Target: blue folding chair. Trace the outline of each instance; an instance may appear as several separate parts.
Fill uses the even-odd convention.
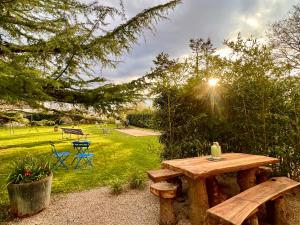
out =
[[[83,160],[85,161],[81,166],[88,164],[89,165],[92,167],[93,167],[92,160],[95,154],[91,153],[78,153],[80,154],[76,154],[74,160],[73,158],[73,162],[77,160],[77,162],[74,168],[75,169],[77,169],[80,165],[81,161]]]
[[[55,156],[57,160],[55,164],[54,165],[57,169],[60,166],[64,167],[67,171],[68,169],[68,168],[66,164],[65,165],[65,160],[67,159],[70,154],[70,152],[59,152],[57,151],[53,142],[50,142],[50,143],[52,150],[53,156]]]
[[[78,154],[81,153],[87,153],[89,151],[89,147],[91,144],[91,142],[86,140],[82,140],[84,141],[74,141],[72,142],[74,150],[76,150]]]

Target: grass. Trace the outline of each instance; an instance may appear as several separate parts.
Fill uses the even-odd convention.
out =
[[[128,181],[133,170],[142,173],[149,169],[155,168],[160,165],[159,152],[160,146],[158,142],[158,137],[153,136],[145,137],[136,137],[127,135],[111,129],[108,135],[103,134],[101,129],[93,125],[83,125],[79,127],[86,133],[91,135],[87,138],[92,142],[90,150],[95,154],[93,162],[94,168],[85,168],[74,170],[71,163],[75,153],[72,146],[71,141],[77,138],[75,135],[70,139],[62,139],[60,131],[56,133],[53,131],[53,127],[21,128],[15,128],[14,134],[10,134],[9,128],[0,128],[0,207],[8,204],[8,197],[6,187],[6,179],[10,171],[13,162],[19,158],[27,155],[40,156],[49,156],[54,162],[55,160],[52,156],[49,141],[53,141],[59,151],[70,151],[72,155],[67,160],[67,164],[70,170],[58,169],[55,173],[52,188],[52,193],[71,192],[84,190],[99,186],[109,185],[116,180],[124,183]]]

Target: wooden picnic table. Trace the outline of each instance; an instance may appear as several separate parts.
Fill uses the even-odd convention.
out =
[[[179,159],[163,161],[162,166],[169,169],[182,173],[187,178],[189,185],[188,193],[190,205],[190,218],[193,225],[206,225],[206,210],[210,207],[208,190],[209,191],[217,189],[215,180],[215,176],[226,173],[234,172],[238,172],[237,180],[242,192],[243,191],[251,187],[256,185],[256,180],[255,173],[258,167],[270,164],[277,163],[278,159],[266,156],[237,153],[226,153],[222,155],[223,160],[217,161],[212,161],[208,159],[209,156],[196,157],[194,158]],[[207,184],[209,188],[207,190]],[[210,188],[209,184],[212,185]]]

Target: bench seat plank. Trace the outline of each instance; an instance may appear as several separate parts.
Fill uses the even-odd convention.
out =
[[[84,135],[83,131],[81,129],[67,128],[60,128],[62,129],[64,133],[75,134],[80,135]]]
[[[220,218],[235,225],[241,225],[245,219],[246,219],[256,211],[259,206],[263,204],[269,200],[272,200],[282,195],[286,192],[300,185],[299,183],[286,177],[276,177],[278,178],[273,178],[265,182],[248,189],[241,193],[229,199],[214,207],[207,210],[207,213],[212,216]]]
[[[177,186],[175,184],[164,182],[159,182],[157,183],[151,184],[150,188],[150,192],[155,195],[162,198],[175,198],[176,196]]]
[[[155,182],[166,181],[166,180],[174,178],[179,176],[183,174],[179,172],[178,172],[168,169],[160,169],[156,170],[153,170],[147,171],[147,173],[150,179]]]

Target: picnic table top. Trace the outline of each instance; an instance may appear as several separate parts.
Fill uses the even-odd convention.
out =
[[[204,178],[207,177],[221,174],[226,173],[249,169],[278,162],[278,159],[270,157],[259,155],[255,155],[239,153],[223,153],[222,156],[223,160],[218,161],[214,161],[208,160],[209,156],[196,157],[192,158],[179,159],[163,161],[162,166],[169,169],[182,173],[188,177],[194,179],[202,177]]]

